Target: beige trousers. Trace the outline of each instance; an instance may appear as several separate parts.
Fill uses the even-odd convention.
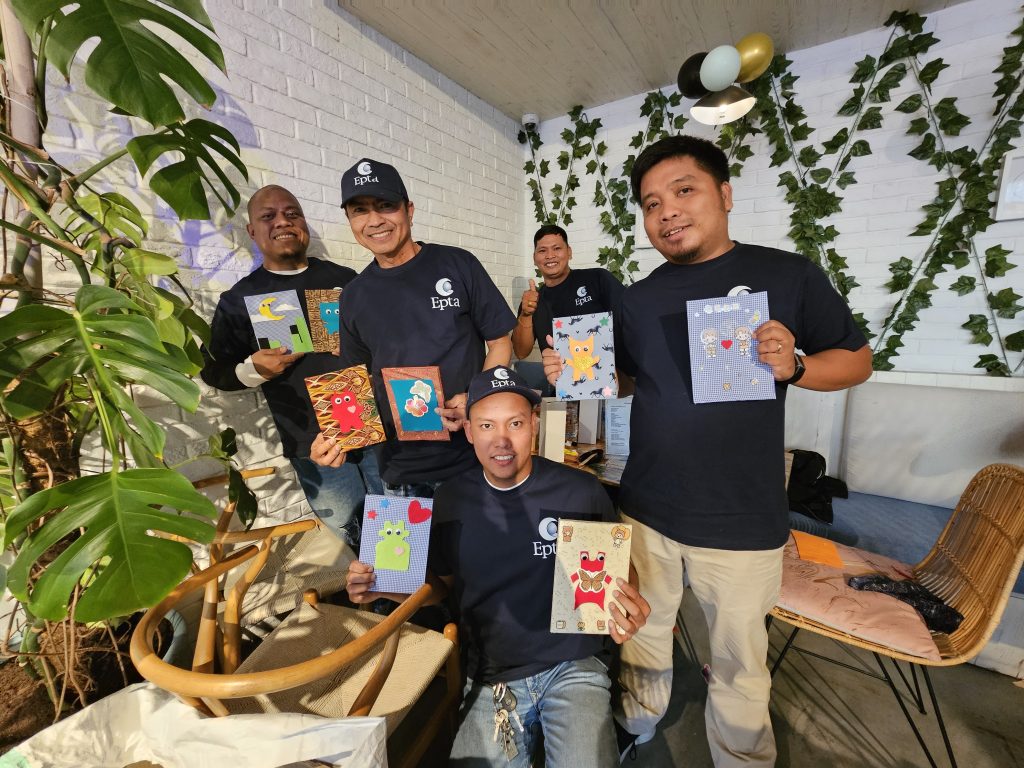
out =
[[[777,601],[781,584],[782,548],[762,551],[732,551],[683,545],[624,515],[622,520],[633,525],[631,557],[639,576],[641,593],[651,604],[651,614],[645,627],[621,648],[621,673],[622,699],[615,717],[630,733],[641,735],[652,733],[668,707],[672,685],[673,630],[684,587],[684,569],[708,623],[711,651],[711,672],[705,716],[708,741],[716,768],[775,765],[776,747],[769,717],[771,678],[766,664],[768,644],[765,616]]]

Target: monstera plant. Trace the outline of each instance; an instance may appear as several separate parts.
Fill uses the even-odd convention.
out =
[[[182,219],[211,219],[210,200],[230,215],[240,202],[235,180],[248,177],[234,136],[214,122],[185,115],[213,104],[216,92],[193,62],[224,69],[223,56],[201,0],[0,0],[4,72],[0,123],[3,259],[0,299],[0,547],[10,564],[0,580],[21,605],[20,645],[13,650],[47,681],[52,694],[69,685],[83,698],[76,671],[63,664],[69,650],[89,644],[79,632],[103,632],[105,621],[155,604],[188,573],[193,555],[185,541],[208,542],[213,536],[214,505],[164,460],[165,431],[135,403],[139,392],[193,412],[199,404],[199,389],[193,378],[203,364],[199,345],[209,332],[179,281],[175,257],[145,248],[150,221],[126,191],[117,189],[112,172],[136,169],[151,190]],[[135,136],[104,158],[79,164],[46,150],[47,89],[58,89],[62,98],[84,84],[84,89],[105,102]],[[83,126],[78,135],[103,134],[103,126]]]

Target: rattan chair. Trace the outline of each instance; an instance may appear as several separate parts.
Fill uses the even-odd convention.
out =
[[[882,658],[889,657],[909,690],[910,684],[896,661],[910,663],[915,690],[910,691],[920,711],[925,714],[924,702],[917,682],[916,669],[922,671],[950,763],[956,767],[955,758],[928,671],[929,666],[952,666],[969,661],[981,651],[997,627],[1024,559],[1024,469],[1007,464],[995,464],[983,468],[972,478],[933,548],[920,563],[912,567],[913,578],[962,614],[964,618],[957,630],[949,634],[932,633],[938,652],[938,659],[925,659],[831,628],[798,613],[776,606],[770,615],[791,625],[793,629],[773,666],[774,676],[799,631],[805,629],[847,645],[871,652],[896,698],[931,766],[937,765]]]
[[[315,529],[317,522],[306,520],[250,531],[226,531],[233,509],[228,504],[218,524],[218,534],[210,550],[210,565],[191,576],[155,607],[146,612],[132,636],[131,658],[142,677],[211,716],[263,712],[298,712],[328,717],[379,716],[387,720],[389,765],[415,766],[445,725],[452,735],[460,690],[456,626],[449,624],[442,634],[406,623],[413,613],[433,598],[433,588],[426,584],[386,616],[320,602],[315,590],[307,590],[304,600],[263,641],[247,658],[242,659],[242,630],[246,592],[275,553],[274,542]],[[167,612],[202,589],[204,596],[191,671],[167,664],[153,650],[158,625]],[[255,543],[226,555],[226,549],[249,542]],[[246,568],[226,586],[225,575]]]

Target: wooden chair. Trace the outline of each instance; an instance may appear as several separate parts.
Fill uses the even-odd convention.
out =
[[[926,713],[916,674],[918,667],[922,671],[950,763],[955,768],[955,758],[928,671],[929,666],[951,666],[969,661],[981,651],[997,627],[1024,559],[1024,469],[1006,464],[995,464],[983,468],[972,478],[933,548],[921,562],[912,567],[913,578],[962,614],[964,619],[957,629],[950,634],[932,633],[938,651],[937,658],[926,659],[829,627],[796,612],[775,607],[770,615],[792,625],[793,629],[772,669],[774,675],[799,631],[805,629],[834,640],[872,653],[930,763],[934,768],[936,763],[882,659],[889,657],[909,690],[910,685],[896,661],[910,663],[916,693],[911,691],[920,712]]]
[[[279,624],[247,658],[242,660],[243,603],[247,591],[273,555],[275,542],[316,528],[316,521],[306,520],[250,531],[226,531],[233,509],[229,503],[221,516],[208,567],[189,577],[156,606],[145,613],[131,640],[131,658],[143,677],[211,716],[260,712],[300,712],[330,717],[381,716],[387,720],[389,765],[414,767],[446,723],[453,734],[460,689],[456,627],[449,623],[443,634],[405,623],[434,594],[431,585],[424,585],[387,616],[319,602],[316,590],[307,590],[306,599]],[[153,650],[157,627],[166,613],[198,590],[205,592],[191,671],[167,664]],[[226,589],[225,575],[246,567]],[[227,554],[229,547],[242,544],[249,545]]]

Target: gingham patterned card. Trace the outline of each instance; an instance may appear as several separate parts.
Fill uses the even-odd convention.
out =
[[[695,403],[725,402],[772,399],[776,398],[774,377],[771,367],[758,361],[757,342],[752,335],[757,328],[769,319],[767,292],[760,292],[743,295],[687,301],[687,319],[693,398]]]
[[[424,584],[432,513],[432,499],[412,497],[394,497],[369,494],[365,498],[363,522],[359,554],[360,561],[373,565],[376,578],[375,591],[411,594]]]

